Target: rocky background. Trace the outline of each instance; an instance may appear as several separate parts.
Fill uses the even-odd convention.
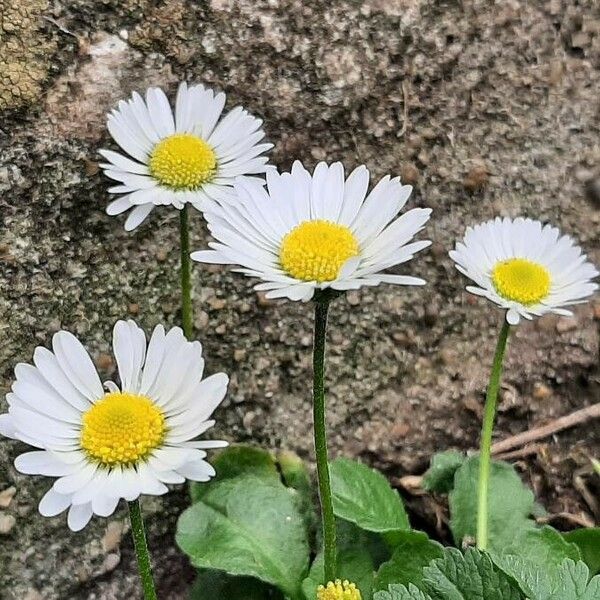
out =
[[[264,119],[269,139],[275,143],[272,162],[286,169],[296,157],[312,167],[318,160],[343,160],[348,169],[365,162],[375,178],[391,173],[416,186],[411,204],[435,209],[427,234],[435,244],[406,268],[430,281],[426,288],[411,290],[387,286],[350,293],[333,304],[329,340],[329,387],[334,451],[351,454],[386,471],[395,480],[425,471],[431,453],[448,448],[470,449],[476,446],[485,385],[501,314],[486,303],[468,296],[446,253],[467,225],[497,215],[526,215],[550,221],[578,237],[596,264],[600,263],[600,6],[596,0],[438,0],[209,0],[21,0],[0,2],[0,392],[10,389],[14,363],[30,360],[35,346],[48,343],[56,330],[66,327],[84,339],[105,379],[115,371],[108,347],[113,321],[131,315],[148,330],[157,323],[179,323],[177,211],[162,208],[132,235],[124,232],[121,219],[105,215],[108,183],[98,171],[98,148],[109,146],[104,114],[130,92],[158,84],[173,92],[179,79],[202,82],[228,92],[228,108],[240,103]],[[218,413],[218,434],[232,440],[292,449],[311,461],[309,384],[312,307],[291,302],[268,302],[251,290],[251,281],[220,268],[194,267],[195,325],[208,357],[208,371],[226,370],[233,376],[228,400]],[[124,510],[107,520],[97,519],[81,534],[68,533],[64,517],[41,519],[35,506],[50,482],[16,474],[11,461],[23,446],[0,441],[0,596],[8,600],[123,599],[140,598]],[[570,319],[548,317],[519,328],[510,345],[497,434],[498,440],[600,401],[599,338],[600,302],[598,298]],[[591,421],[548,439],[516,463],[560,528],[597,520],[600,485],[589,472],[589,456],[600,456],[599,421]],[[162,599],[183,599],[194,574],[171,541],[176,518],[188,501],[184,489],[146,502]],[[415,524],[435,532],[432,507],[437,510],[443,539],[444,506],[406,493]],[[200,214],[193,213],[193,246],[205,247],[206,234]]]

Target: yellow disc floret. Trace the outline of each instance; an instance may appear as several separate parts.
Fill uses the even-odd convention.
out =
[[[315,281],[319,282],[332,281],[338,277],[340,269],[348,259],[359,254],[359,248],[358,243],[352,232],[347,227],[325,220],[304,221],[288,233],[283,239],[279,255],[281,267],[294,278],[305,281]]]
[[[151,154],[149,164],[151,175],[165,186],[177,190],[194,190],[212,179],[216,171],[217,161],[215,152],[208,143],[195,135],[187,134],[174,134],[160,141],[154,148]]]
[[[326,586],[320,585],[317,591],[317,600],[362,600],[361,594],[355,584],[346,580],[342,581],[338,579],[334,582],[329,582]]]
[[[548,296],[551,286],[551,279],[550,274],[546,267],[526,259],[518,258],[513,258],[496,264],[492,272],[492,282],[499,295],[508,300],[517,302],[525,306],[536,304]]]
[[[105,466],[129,465],[145,459],[151,451],[162,444],[166,431],[165,418],[161,410],[147,397],[126,392],[113,392],[106,395],[89,409],[83,416],[83,425],[81,435],[81,446],[91,459]]]

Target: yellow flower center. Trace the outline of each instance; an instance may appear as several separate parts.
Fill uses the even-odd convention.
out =
[[[279,256],[282,268],[293,277],[300,280],[322,282],[331,281],[337,278],[341,268],[348,259],[359,254],[359,248],[357,240],[348,228],[325,220],[304,221],[288,233],[283,239]]]
[[[160,141],[154,148],[151,154],[149,165],[151,175],[165,186],[177,190],[194,190],[212,179],[216,171],[217,160],[214,150],[203,140],[193,135],[187,134],[174,134]]]
[[[342,581],[338,579],[334,582],[329,582],[327,586],[319,585],[317,592],[317,600],[362,600],[361,594],[355,584],[347,581],[348,580]]]
[[[128,465],[144,459],[163,442],[166,433],[165,418],[160,409],[147,397],[126,392],[114,392],[107,394],[83,415],[83,426],[81,434],[81,445],[90,458],[106,466]]]
[[[496,264],[492,272],[492,280],[495,288],[499,295],[508,300],[514,301],[524,305],[536,304],[545,298],[549,293],[551,285],[550,273],[544,266],[526,259],[514,258]]]

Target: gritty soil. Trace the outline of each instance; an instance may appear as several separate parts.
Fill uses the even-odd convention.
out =
[[[9,391],[16,362],[30,360],[36,344],[49,345],[52,333],[66,327],[84,339],[105,379],[114,373],[108,342],[115,319],[132,316],[149,331],[156,323],[179,323],[177,214],[162,207],[134,234],[124,232],[121,219],[105,215],[108,182],[99,174],[97,149],[112,146],[105,128],[105,113],[133,90],[159,83],[172,94],[179,79],[206,83],[227,92],[229,108],[240,103],[264,119],[268,138],[276,144],[271,161],[286,169],[296,157],[312,168],[318,160],[342,160],[348,169],[365,162],[375,179],[392,172],[416,187],[410,203],[435,210],[427,234],[434,246],[399,271],[424,276],[429,284],[421,289],[376,288],[349,293],[332,304],[328,380],[333,452],[357,457],[383,470],[394,480],[423,473],[433,452],[450,448],[473,449],[477,444],[484,389],[501,314],[486,303],[468,296],[446,253],[467,225],[497,215],[525,215],[551,222],[577,237],[595,263],[600,264],[600,6],[596,0],[461,0],[322,0],[306,2],[295,0],[125,0],[56,0],[48,4],[30,2],[37,26],[27,19],[27,34],[0,25],[0,49],[10,35],[46,51],[18,55],[35,59],[36,86],[24,94],[1,96],[10,104],[0,116],[0,392]],[[194,267],[196,330],[206,349],[208,372],[224,370],[232,374],[228,399],[218,413],[217,433],[230,440],[291,449],[312,461],[310,402],[311,305],[267,301],[253,292],[250,281],[223,268]],[[124,510],[107,520],[97,518],[83,533],[69,534],[63,517],[42,519],[35,508],[49,481],[17,474],[11,462],[25,446],[3,440],[0,447],[0,597],[10,600],[125,599],[140,598]],[[580,306],[573,319],[548,317],[519,327],[511,341],[496,436],[501,439],[600,401],[599,336],[600,302]],[[515,462],[546,510],[599,522],[591,498],[600,496],[600,486],[589,470],[589,456],[600,456],[599,423],[590,422],[544,440],[538,451]],[[187,503],[184,489],[145,502],[162,599],[184,599],[194,573],[172,542],[176,519]],[[444,506],[438,499],[405,493],[415,524],[446,539]],[[192,222],[194,248],[206,247],[207,235],[199,213]],[[561,528],[573,527],[573,517],[561,516],[552,523]]]

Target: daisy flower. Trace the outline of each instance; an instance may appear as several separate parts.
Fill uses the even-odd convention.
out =
[[[528,319],[548,313],[571,316],[571,313],[563,307],[581,303],[599,287],[592,281],[599,273],[572,238],[567,235],[561,235],[558,229],[527,218],[498,218],[467,229],[463,241],[456,244],[456,249],[449,253],[457,268],[478,285],[465,288],[471,293],[485,297],[505,309],[507,322],[512,325],[518,324],[521,317]]]
[[[311,175],[297,160],[289,173],[267,172],[267,189],[251,180],[240,178],[235,183],[236,201],[220,204],[214,202],[206,203],[203,207],[209,228],[216,241],[208,245],[213,249],[191,253],[192,258],[198,262],[240,265],[237,271],[263,280],[254,289],[267,291],[268,298],[286,297],[292,300],[309,301],[318,289],[346,290],[386,283],[406,285],[420,285],[426,283],[422,279],[406,275],[383,273],[386,269],[408,261],[419,251],[430,245],[429,241],[409,242],[428,220],[432,210],[419,208],[410,210],[396,218],[413,190],[411,186],[401,184],[399,178],[384,177],[367,196],[370,172],[363,166],[356,168],[346,180],[342,163],[319,163]]]
[[[94,514],[106,517],[112,514],[121,498],[132,502],[142,494],[161,495],[168,491],[166,485],[182,483],[186,480],[207,481],[214,475],[214,469],[205,461],[206,449],[226,446],[226,441],[193,441],[215,423],[208,419],[225,395],[229,378],[222,372],[202,380],[203,364],[201,343],[187,341],[178,327],[166,333],[162,325],[156,326],[147,348],[144,332],[132,321],[118,321],[114,327],[113,345],[121,386],[109,381],[103,385],[88,353],[73,335],[65,331],[57,332],[52,339],[52,351],[40,346],[34,352],[33,365],[21,363],[15,369],[16,381],[7,397],[10,412],[0,415],[0,433],[40,449],[16,457],[15,466],[20,473],[56,477],[56,481],[39,503],[39,512],[45,516],[54,516],[68,509],[68,527],[74,531],[82,530]]]
[[[106,207],[108,215],[117,215],[133,208],[125,223],[125,229],[131,231],[141,224],[156,205],[171,205],[180,210],[187,202],[197,207],[205,199],[219,200],[230,194],[235,176],[264,173],[268,158],[261,155],[273,146],[268,143],[259,143],[265,135],[261,127],[262,121],[238,106],[221,119],[226,97],[224,93],[217,94],[201,85],[189,86],[184,81],[179,87],[173,112],[164,92],[158,88],[147,89],[145,100],[135,92],[128,101],[122,101],[108,116],[108,130],[115,141],[128,156],[109,150],[99,151],[108,162],[101,165],[106,175],[120,183],[108,190],[112,193],[124,194]]]
[[[346,580],[342,581],[338,579],[333,582],[328,582],[326,586],[320,585],[317,590],[317,600],[363,600],[360,591],[355,584]]]

